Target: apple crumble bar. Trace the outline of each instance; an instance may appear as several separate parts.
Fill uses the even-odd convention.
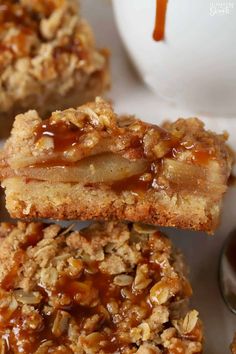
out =
[[[107,354],[117,353],[126,354],[137,353],[142,354],[177,353],[190,354],[202,352],[202,326],[196,310],[188,310],[188,299],[192,292],[191,287],[185,275],[186,271],[182,255],[174,249],[170,241],[156,229],[138,224],[133,225],[113,222],[92,224],[87,228],[79,231],[63,230],[57,224],[25,223],[20,222],[16,225],[2,223],[0,227],[0,242],[1,246],[0,263],[0,342],[1,354],[9,347],[11,353],[44,354],[48,353]]]
[[[196,119],[180,119],[173,123],[165,123],[165,129],[141,121],[132,117],[118,118],[109,103],[99,98],[94,101],[78,108],[54,112],[48,120],[42,121],[36,111],[30,111],[16,117],[11,136],[6,143],[0,161],[0,178],[6,191],[6,206],[12,217],[21,218],[36,218],[74,219],[125,220],[200,230],[212,233],[218,222],[222,197],[227,187],[227,181],[231,168],[231,153],[225,143],[226,135],[218,135],[205,130],[203,123]]]
[[[96,49],[92,32],[90,26],[78,15],[78,2],[74,0],[2,0],[0,4],[0,125],[0,134],[9,121],[9,127],[15,115],[32,108],[37,109],[43,117],[56,109],[63,109],[81,104],[88,101],[104,91],[109,84],[108,65],[108,54],[106,50],[100,50]]]

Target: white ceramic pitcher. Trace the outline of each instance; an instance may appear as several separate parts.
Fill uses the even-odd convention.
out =
[[[236,116],[236,0],[168,0],[165,33],[165,41],[155,42],[152,37],[154,27],[156,0],[113,0],[114,11],[121,37],[132,59],[145,82],[159,95],[191,111],[213,115],[230,116]]]

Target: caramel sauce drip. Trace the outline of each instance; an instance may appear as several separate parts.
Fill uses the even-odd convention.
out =
[[[15,3],[14,5],[13,1],[6,0],[2,0],[0,6],[0,24],[3,24],[7,22],[7,23],[22,24],[22,22],[26,17],[26,13],[25,9],[21,6],[19,6]]]
[[[158,184],[157,179],[160,174],[161,174],[162,170],[162,159],[156,163],[151,163],[147,169],[144,173],[126,178],[115,182],[111,184],[111,189],[118,194],[120,194],[124,191],[130,191],[138,194],[146,192],[153,187],[157,188]],[[203,167],[208,165],[210,161],[215,159],[215,155],[211,151],[205,150],[196,150],[192,149],[192,160],[193,164],[196,164]],[[175,159],[179,152],[183,152],[185,149],[173,140],[173,145],[169,153],[164,157],[168,158]],[[163,186],[159,186],[161,188]]]
[[[27,240],[21,245],[21,249],[26,250],[29,246],[34,247],[43,237],[43,233],[44,225],[40,223],[35,226],[35,228],[36,230],[32,233],[28,235],[27,236]]]
[[[206,165],[210,162],[209,161],[214,159],[215,157],[213,153],[212,155],[212,152],[208,150],[197,150],[193,151],[193,159],[192,157],[193,162],[198,164],[201,165]]]
[[[0,51],[10,51],[14,57],[20,57],[28,55],[30,48],[28,44],[28,37],[37,31],[38,24],[36,18],[36,16],[32,14],[21,5],[12,1],[5,1],[0,5],[0,34],[3,33],[14,26],[18,31],[16,35],[12,36],[8,39],[2,41],[0,45]]]
[[[192,158],[187,163],[192,163],[201,166],[207,166],[210,160],[216,158],[213,151],[206,149],[200,149],[187,141],[183,141],[160,127],[153,126],[153,129],[158,129],[160,136],[160,140],[165,145],[166,151],[163,157],[159,158],[152,157],[147,163],[147,169],[140,174],[131,176],[109,184],[111,189],[118,194],[124,191],[128,191],[136,193],[144,193],[153,187],[158,188],[163,186],[158,186],[158,178],[162,172],[162,162],[163,158],[178,159],[178,155],[187,150],[191,150]],[[54,146],[53,151],[55,153],[52,158],[42,161],[31,167],[36,167],[67,166],[76,166],[77,162],[72,161],[65,159],[62,153],[73,147],[79,150],[81,147],[81,138],[86,136],[89,122],[84,122],[83,128],[79,128],[71,123],[65,122],[60,120],[56,122],[52,122],[48,119],[39,124],[34,133],[35,139],[35,143],[40,143],[40,139],[44,137],[49,137],[53,139]],[[130,133],[120,132],[119,129],[112,132],[113,141],[115,145],[116,138],[119,138],[120,134],[124,134],[124,140],[129,141],[129,145],[123,153],[125,157],[127,153],[129,159],[135,160],[141,158],[147,159],[144,150],[144,145],[142,136],[133,135],[129,135]],[[86,186],[92,186],[95,184],[87,182]],[[92,151],[88,150],[87,155],[89,157]],[[101,136],[101,142],[103,142],[104,136]]]
[[[165,26],[166,18],[167,6],[168,0],[156,0],[156,11],[155,26],[153,34],[153,39],[156,41],[160,41],[164,40],[165,36]]]
[[[131,191],[135,193],[145,192],[146,191],[152,186],[153,178],[152,176],[151,179],[152,180],[146,180],[146,181],[142,179],[143,174],[139,174],[139,175],[132,176],[125,179],[123,179],[119,181],[117,181],[111,184],[111,189],[118,194],[125,190],[127,191]]]
[[[61,121],[55,123],[51,123],[50,120],[46,120],[37,127],[34,133],[35,137],[35,142],[39,141],[43,137],[49,137],[53,138],[54,146],[54,152],[62,152],[66,151],[69,147],[73,147],[78,143],[80,138],[84,134],[83,129],[79,129],[79,128],[72,124]]]
[[[4,311],[6,314],[5,318],[7,319],[6,323],[0,323],[0,334],[3,333],[6,339],[6,335],[4,332],[4,325],[11,329],[10,333],[7,336],[7,341],[8,351],[5,353],[13,354],[17,353],[34,354],[42,343],[49,341],[53,341],[53,346],[50,346],[50,353],[65,354],[73,354],[73,352],[68,346],[60,350],[59,351],[57,347],[61,345],[66,344],[66,339],[63,335],[60,339],[53,335],[50,329],[52,328],[54,317],[44,316],[44,322],[40,331],[28,331],[25,327],[25,321],[29,321],[27,318],[18,307],[10,317],[8,315],[8,310],[6,307],[3,312],[1,309],[1,316],[5,317],[4,316]]]
[[[41,284],[35,290],[40,291],[43,299],[35,308],[42,317],[42,325],[35,330],[27,327],[29,320],[24,314],[19,306],[11,313],[8,308],[1,308],[0,314],[5,320],[0,322],[0,333],[7,341],[8,350],[7,353],[24,353],[31,354],[35,353],[41,344],[47,341],[51,342],[49,352],[61,354],[71,354],[74,352],[69,347],[71,343],[68,337],[67,331],[63,332],[59,337],[52,332],[57,310],[63,310],[70,314],[79,329],[83,331],[85,335],[90,334],[91,330],[85,326],[85,321],[98,313],[100,319],[96,326],[96,332],[99,336],[99,343],[102,344],[101,352],[108,354],[120,353],[133,348],[132,344],[125,342],[124,338],[119,336],[118,326],[118,322],[122,323],[128,316],[130,326],[134,327],[140,324],[140,318],[137,318],[137,313],[130,311],[130,307],[137,305],[142,307],[143,315],[143,321],[152,314],[152,305],[149,299],[149,293],[150,289],[161,277],[161,267],[159,263],[155,262],[154,254],[157,250],[153,247],[153,241],[150,240],[143,246],[142,255],[138,265],[147,264],[151,281],[147,288],[140,291],[135,290],[132,285],[122,287],[114,284],[114,276],[100,271],[99,266],[100,262],[93,261],[88,262],[77,259],[81,266],[81,274],[74,276],[61,274],[53,291],[43,288]],[[53,305],[53,311],[50,315],[42,311],[48,303],[51,295],[56,299],[68,299],[68,301]],[[119,309],[119,317],[109,314],[107,309],[113,298]],[[41,237],[41,230],[39,226],[36,232],[37,236],[32,235],[32,245],[35,245]],[[185,338],[194,339],[199,335],[196,328]],[[18,254],[16,260],[19,268],[23,261],[22,255]],[[129,301],[122,291],[124,289],[129,292]],[[136,273],[135,267],[129,274],[134,277]],[[32,313],[32,324],[36,315]],[[86,337],[80,340],[83,347],[83,340],[86,341]],[[61,349],[57,348],[61,345]]]
[[[117,334],[117,325],[112,316],[107,316],[107,306],[113,298],[120,307],[125,299],[122,294],[121,287],[114,284],[114,276],[101,272],[98,267],[98,262],[94,262],[84,263],[83,273],[79,276],[75,277],[64,275],[60,277],[52,294],[58,298],[65,297],[69,299],[68,305],[60,307],[71,315],[80,329],[85,331],[88,334],[84,328],[85,320],[96,314],[100,314],[100,320],[97,330],[101,335],[104,342],[102,349],[104,353],[111,354],[122,350],[122,348],[127,348],[127,343]],[[10,352],[15,353],[22,352],[32,354],[36,351],[39,345],[49,340],[53,342],[53,348],[50,346],[50,351],[60,345],[64,345],[67,347],[58,353],[70,354],[74,352],[69,347],[70,343],[66,333],[57,338],[52,332],[52,328],[56,313],[49,315],[43,314],[43,324],[41,329],[36,331],[30,332],[24,329],[24,315],[19,307],[8,317],[8,309],[1,309],[0,316],[4,315],[7,320],[0,325],[0,334],[5,334],[6,328],[10,329],[8,340]],[[150,260],[152,252],[144,252],[139,264],[147,264],[150,271],[149,276],[152,280],[148,288],[140,292],[133,289],[131,285],[124,288],[130,291],[129,301],[134,305],[142,306],[148,319],[152,312],[152,305],[148,299],[149,291],[150,287],[160,279],[160,266]],[[8,277],[5,281],[4,287],[9,289],[16,272],[23,260],[21,250],[16,261],[16,268],[14,268],[14,275],[11,271]],[[51,294],[47,289],[40,286],[37,290],[41,292],[44,300],[37,307],[40,314],[44,304],[46,304]],[[124,318],[129,315],[131,319],[132,326],[136,326],[140,323],[135,313],[130,315],[129,311],[129,307],[124,307],[120,314]],[[103,330],[105,327],[110,329],[109,334]],[[97,298],[100,301],[96,304]],[[93,303],[94,299],[95,305]]]
[[[110,319],[106,318],[105,314],[101,313],[100,305],[101,305],[106,309],[112,298],[121,306],[123,297],[119,286],[115,286],[113,282],[113,276],[103,273],[97,270],[94,274],[90,274],[85,271],[78,281],[67,276],[62,277],[58,282],[56,292],[57,296],[68,296],[72,301],[67,310],[74,317],[79,328],[82,329],[86,319],[96,314],[101,314],[101,319],[99,327],[99,332],[103,334],[105,343],[102,349],[103,349],[104,353],[110,354],[122,349],[126,344],[122,339],[117,336],[116,329],[116,324]],[[142,302],[146,312],[147,316],[151,314],[152,306],[150,303],[145,300],[147,293],[134,293],[130,287],[132,303],[138,305]],[[93,307],[88,304],[80,305],[80,295],[84,298],[89,295],[90,297],[94,292],[94,298],[99,297],[100,301],[98,305]],[[108,326],[112,331],[110,335],[104,334],[103,329]],[[139,324],[135,316],[132,319],[132,326]],[[97,267],[96,262],[94,262],[88,266],[94,269]],[[88,286],[83,290],[82,284],[86,284]],[[143,263],[148,263],[148,259],[144,259]],[[161,269],[156,266],[154,269],[159,271]],[[156,273],[155,278],[156,276],[160,273]]]

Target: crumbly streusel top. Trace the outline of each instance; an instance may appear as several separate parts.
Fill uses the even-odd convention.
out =
[[[1,44],[0,67],[1,72],[9,64],[17,59],[25,57],[34,57],[38,54],[43,43],[57,41],[60,36],[58,32],[63,25],[61,21],[65,21],[68,25],[69,18],[74,17],[72,26],[75,28],[78,23],[77,4],[76,0],[51,0],[47,1],[43,0],[2,0],[0,6],[0,36]],[[65,32],[63,37],[58,41],[53,53],[56,59],[58,51],[73,52],[79,55],[80,49],[82,54],[82,43],[80,48],[76,46],[76,35],[68,39],[68,34],[70,34],[70,28]]]
[[[2,0],[0,4],[0,87],[1,88],[0,99],[1,106],[0,111],[6,111],[11,108],[13,104],[33,94],[38,95],[42,90],[42,86],[46,89],[51,89],[50,85],[54,87],[57,79],[63,77],[60,83],[56,85],[58,93],[64,94],[73,86],[75,73],[77,72],[77,80],[84,74],[89,75],[97,70],[105,68],[106,56],[96,49],[92,32],[86,21],[82,20],[78,13],[78,1],[72,0]]]
[[[202,349],[202,332],[197,311],[186,312],[187,299],[191,294],[191,288],[185,276],[185,271],[181,256],[173,250],[171,242],[157,230],[147,227],[111,222],[107,223],[93,224],[88,228],[80,231],[63,230],[57,225],[45,225],[38,223],[20,223],[16,226],[9,224],[1,224],[0,231],[1,242],[0,271],[1,288],[0,293],[0,320],[1,348],[3,353],[8,353],[8,344],[12,353],[92,353],[138,353],[142,354],[167,353],[200,353]]]
[[[5,146],[3,156],[13,168],[22,167],[39,163],[47,165],[48,160],[52,166],[54,158],[56,166],[61,159],[61,164],[71,164],[91,155],[110,152],[119,154],[130,160],[135,160],[144,158],[151,162],[159,159],[171,157],[177,160],[203,165],[207,165],[209,161],[222,159],[222,164],[226,163],[229,154],[229,150],[225,143],[228,134],[219,135],[204,129],[204,125],[198,118],[178,119],[175,123],[164,123],[164,129],[158,126],[149,124],[138,119],[133,116],[126,116],[118,117],[109,103],[98,97],[93,101],[77,108],[54,112],[48,120],[42,121],[36,111],[31,111],[17,116],[10,137]]]

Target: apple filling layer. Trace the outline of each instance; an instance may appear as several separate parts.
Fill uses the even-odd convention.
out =
[[[117,191],[128,190],[147,190],[151,188],[158,190],[184,190],[188,192],[197,191],[202,194],[211,193],[221,193],[225,191],[230,158],[228,149],[224,143],[225,137],[205,131],[201,122],[196,119],[185,120],[181,119],[174,123],[166,124],[166,129],[145,123],[132,117],[117,118],[109,104],[97,98],[96,102],[78,108],[55,113],[47,120],[41,121],[36,112],[18,116],[15,123],[12,134],[4,149],[0,171],[1,179],[18,176],[29,179],[53,182],[90,184],[105,183]],[[19,133],[22,125],[26,127],[22,137]]]
[[[5,176],[23,176],[31,179],[44,180],[54,182],[65,182],[97,183],[118,181],[136,175],[140,175],[144,173],[147,168],[148,164],[146,160],[130,161],[121,156],[110,153],[92,156],[85,158],[71,165],[63,166],[37,166],[37,165],[28,167],[20,168],[14,171],[8,168],[5,169]]]
[[[156,190],[166,188],[180,190],[192,191],[197,189],[199,193],[203,194],[211,192],[223,193],[226,188],[222,183],[224,178],[219,172],[219,166],[215,163],[211,163],[211,168],[188,164],[183,162],[167,158],[155,163],[151,163],[147,160],[141,159],[134,161],[130,161],[121,156],[111,153],[105,153],[97,155],[90,156],[70,165],[47,166],[38,164],[13,170],[8,167],[2,168],[1,174],[3,178],[18,176],[29,179],[55,182],[92,184],[99,183],[105,183],[118,192],[127,189],[136,191],[139,190],[147,190],[151,188]]]

